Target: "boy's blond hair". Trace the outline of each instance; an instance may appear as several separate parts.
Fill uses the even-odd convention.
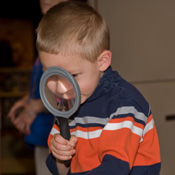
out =
[[[97,57],[105,50],[109,50],[110,41],[108,28],[105,21],[98,12],[96,12],[93,8],[88,5],[84,3],[78,2],[66,1],[68,2],[62,2],[57,5],[53,7],[45,14],[40,22],[38,27],[36,31],[37,31],[37,43],[36,43],[38,51],[42,51],[54,54],[80,54],[84,58],[92,62],[96,61]]]

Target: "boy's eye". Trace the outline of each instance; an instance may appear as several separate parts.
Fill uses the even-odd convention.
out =
[[[72,74],[72,75],[74,78],[78,76],[78,74]]]
[[[78,74],[72,74],[72,76],[76,79],[80,78],[80,73],[76,73]]]

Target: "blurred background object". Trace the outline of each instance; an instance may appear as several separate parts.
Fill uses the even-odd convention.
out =
[[[24,135],[17,130],[10,121],[7,117],[10,108],[14,102],[24,96],[28,92],[29,88],[31,69],[36,55],[35,40],[35,29],[42,15],[40,11],[39,1],[33,0],[28,1],[18,0],[9,0],[0,2],[0,70],[0,124],[1,128],[0,135],[0,174],[5,175],[16,175],[14,174],[23,175],[34,175],[35,170],[34,165],[33,150],[28,150],[24,141]]]

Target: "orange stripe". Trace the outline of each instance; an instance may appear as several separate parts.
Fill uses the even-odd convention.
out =
[[[153,118],[152,113],[148,118],[147,123],[149,123]]]
[[[76,154],[73,156],[71,164],[71,171],[72,173],[83,172],[88,171],[95,168],[95,167],[99,166],[101,162],[100,161],[98,155],[98,150],[99,138],[88,140],[80,138],[78,138],[78,141],[76,147]]]
[[[138,153],[136,157],[136,159],[134,163],[134,166],[149,165],[156,164],[154,163],[159,163],[161,161],[160,154],[159,140],[158,139],[156,128],[155,127],[147,133],[145,135],[142,142],[141,143],[139,147]]]
[[[56,130],[60,131],[60,130],[57,124],[54,124],[53,126]]]
[[[50,142],[53,137],[53,135],[51,134],[49,134],[47,142],[48,143],[49,151],[51,154],[50,145],[51,147]],[[59,131],[59,128],[55,123],[52,128],[54,128]]]
[[[105,155],[108,154],[112,155],[122,160],[130,163],[130,167],[133,163],[135,158],[135,154],[137,151],[140,141],[140,136],[137,135],[132,133],[130,129],[126,128],[125,128],[114,131],[103,131],[101,135],[100,152],[101,153],[100,155],[101,161]],[[114,140],[115,139],[117,140]]]

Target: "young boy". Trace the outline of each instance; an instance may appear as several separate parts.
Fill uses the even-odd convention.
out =
[[[105,175],[109,174],[122,175],[159,175],[160,169],[160,154],[158,138],[153,118],[151,113],[150,106],[138,90],[122,78],[117,72],[112,70],[111,66],[111,52],[109,48],[110,41],[108,28],[103,18],[91,7],[85,4],[74,2],[64,2],[55,6],[48,11],[41,21],[37,29],[37,46],[44,70],[53,66],[58,66],[63,68],[73,75],[79,85],[81,93],[81,104],[77,112],[71,118],[69,122],[71,137],[69,141],[60,136],[58,127],[54,125],[49,137],[48,142],[51,152],[48,158],[48,167],[54,175],[59,174],[56,166],[64,165],[64,161],[72,159],[68,174],[77,175]]]

